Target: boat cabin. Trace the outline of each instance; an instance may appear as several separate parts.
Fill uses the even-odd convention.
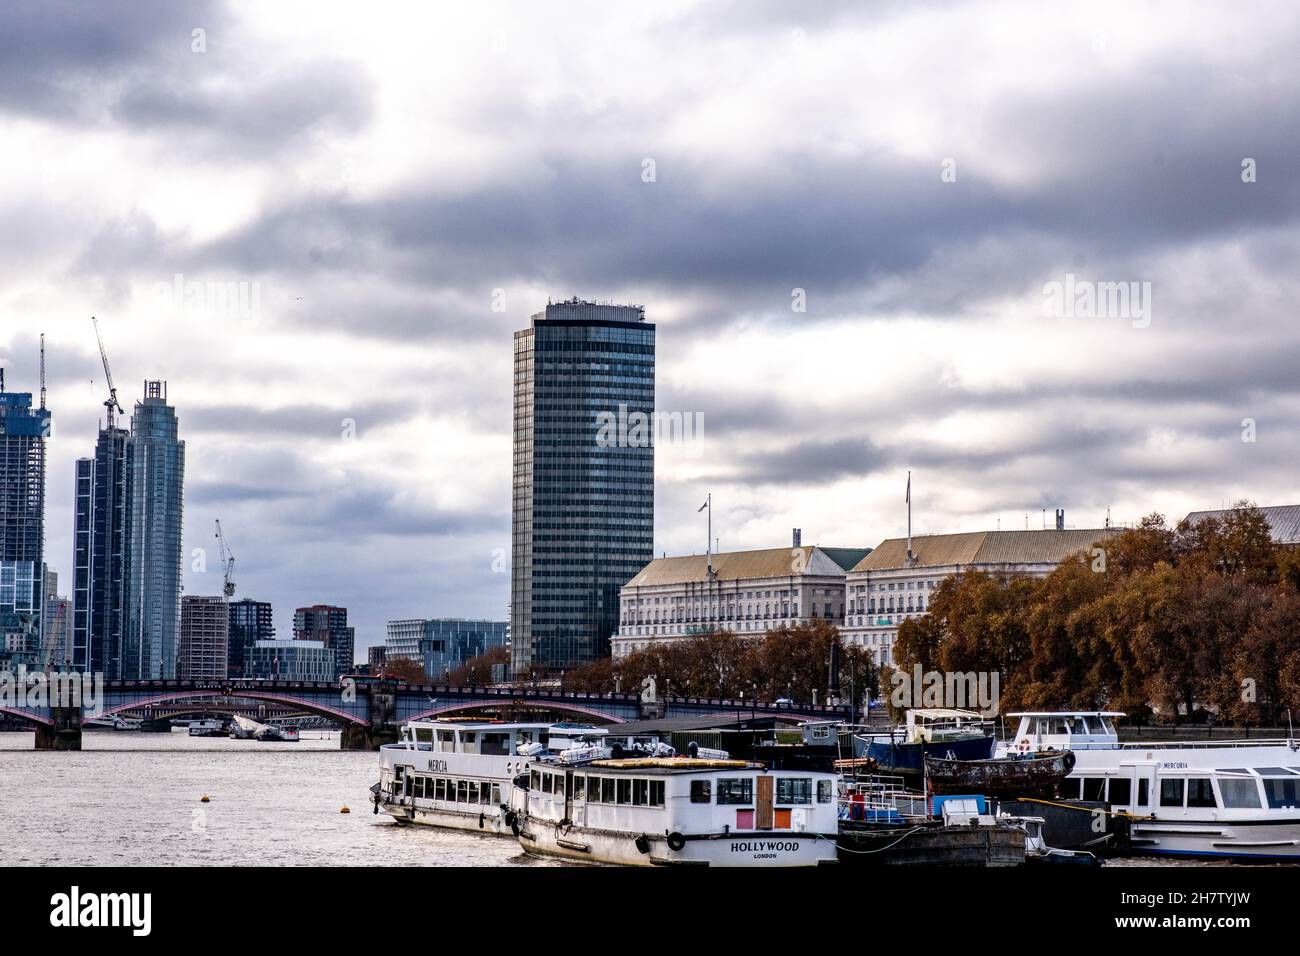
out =
[[[1006,750],[1024,753],[1051,750],[1067,750],[1112,749],[1118,746],[1118,736],[1113,720],[1126,716],[1123,712],[1105,711],[1076,711],[1072,712],[1020,712],[1008,714],[1011,718],[1019,718],[1018,730]]]
[[[507,756],[516,755],[519,747],[539,743],[549,749],[566,749],[585,736],[604,734],[603,729],[586,725],[543,723],[525,723],[511,724],[488,721],[433,720],[429,721],[414,721],[402,727],[397,748],[423,751]]]
[[[919,708],[906,711],[905,726],[906,739],[911,742],[937,742],[949,739],[983,734],[986,721],[982,715],[973,711],[945,708]]]

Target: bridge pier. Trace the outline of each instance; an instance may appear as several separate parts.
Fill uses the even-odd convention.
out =
[[[80,751],[82,747],[81,711],[80,707],[56,707],[52,709],[53,725],[37,723],[35,737],[35,750],[40,751]]]
[[[340,749],[344,751],[374,751],[384,744],[397,742],[399,735],[397,728],[381,728],[367,727],[350,723],[343,726],[340,737]]]

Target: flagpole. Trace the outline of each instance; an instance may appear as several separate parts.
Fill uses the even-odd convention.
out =
[[[711,524],[711,491],[707,497],[708,513],[707,517],[708,525],[708,536],[706,540],[706,550],[708,571],[711,576],[712,571],[711,556],[712,539]]]
[[[913,556],[912,547],[912,527],[911,504],[910,488],[911,484],[911,473],[909,469],[908,473],[906,497],[907,509],[907,559],[910,565]]]

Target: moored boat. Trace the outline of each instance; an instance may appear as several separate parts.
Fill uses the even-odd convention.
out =
[[[398,742],[380,747],[380,781],[371,789],[375,814],[383,811],[400,823],[438,826],[514,837],[506,818],[512,778],[528,769],[533,758],[556,749],[569,749],[601,739],[605,729],[572,723],[504,723],[495,721],[444,719],[412,722],[402,728]]]
[[[835,776],[825,772],[768,770],[762,765],[703,753],[696,757],[597,758],[567,765],[563,755],[539,760],[517,778],[512,792],[510,821],[524,850],[530,853],[589,862],[629,865],[772,866],[811,866],[837,862]]]
[[[1018,733],[1002,752],[1039,751],[1051,748],[1074,751],[1075,765],[1059,789],[1061,802],[1094,802],[1128,820],[1131,850],[1145,854],[1201,856],[1261,860],[1300,860],[1300,743],[1293,739],[1273,740],[1120,743],[1113,721],[1124,714],[1099,711],[1019,712]]]
[[[1060,783],[1069,775],[1075,764],[1074,754],[1069,750],[1018,753],[997,758],[970,760],[959,760],[929,755],[925,757],[926,778],[931,792],[938,794],[963,794],[976,793],[996,797],[1054,797]]]
[[[881,772],[919,775],[924,772],[925,759],[930,756],[963,761],[986,759],[994,756],[996,737],[987,729],[985,719],[976,712],[951,709],[915,709],[907,711],[904,725],[889,732],[868,737],[864,755],[874,761]]]

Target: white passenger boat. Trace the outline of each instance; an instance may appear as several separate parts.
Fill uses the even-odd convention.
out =
[[[380,782],[371,788],[376,812],[384,811],[399,822],[457,828],[501,835],[514,835],[505,819],[512,778],[528,769],[533,755],[550,752],[551,748],[566,749],[604,734],[603,728],[567,723],[505,723],[488,721],[434,720],[413,722],[402,727],[398,743],[381,746]]]
[[[809,771],[768,771],[761,764],[727,759],[667,756],[601,759],[598,747],[584,747],[553,757],[539,759],[516,779],[511,798],[512,822],[522,847],[530,853],[591,862],[629,865],[804,866],[833,863],[837,860],[836,775]]]
[[[1013,712],[1020,724],[1013,740],[1000,746],[1000,753],[1067,748],[1075,753],[1075,767],[1062,786],[1062,798],[1107,802],[1111,811],[1132,814],[1131,841],[1134,851],[1153,854],[1262,859],[1300,859],[1300,741],[1284,740],[1120,743],[1113,722],[1125,714],[1109,711]]]

